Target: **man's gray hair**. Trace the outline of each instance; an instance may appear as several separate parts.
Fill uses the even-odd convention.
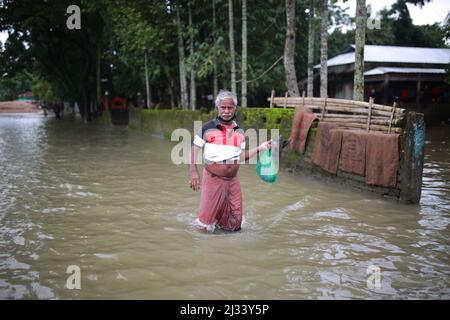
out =
[[[219,106],[221,101],[224,100],[228,99],[232,99],[236,107],[238,102],[236,94],[230,91],[220,90],[215,100],[215,104],[218,109]]]

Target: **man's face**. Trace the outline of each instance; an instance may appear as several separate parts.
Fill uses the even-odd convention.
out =
[[[233,100],[231,99],[223,99],[225,100],[221,100],[219,105],[218,110],[219,115],[223,120],[227,121],[233,118],[234,114],[236,110],[236,107]]]

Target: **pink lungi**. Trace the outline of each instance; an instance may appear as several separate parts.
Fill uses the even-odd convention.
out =
[[[242,221],[242,196],[239,177],[237,175],[231,178],[216,176],[205,169],[203,170],[202,189],[201,194],[199,215],[197,221],[198,225],[205,228],[209,231],[214,231],[215,227],[228,231],[236,231],[240,230]]]

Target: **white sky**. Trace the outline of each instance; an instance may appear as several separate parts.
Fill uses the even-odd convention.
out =
[[[5,42],[3,41],[5,41],[7,37],[7,33],[5,32],[0,32],[0,42],[3,43]]]
[[[450,11],[450,0],[433,0],[429,3],[426,3],[422,8],[409,4],[407,5],[414,24],[416,25],[431,24],[437,22],[442,23],[446,16]],[[397,1],[393,0],[366,0],[366,4],[370,4],[372,8],[372,17],[374,17],[375,13],[386,7],[391,7],[391,5]],[[354,17],[356,5],[356,0],[349,0],[345,3],[341,0],[336,3],[342,7],[349,7],[348,14]],[[0,42],[4,42],[7,37],[6,33],[0,31]]]
[[[417,25],[432,24],[436,22],[442,23],[446,16],[450,10],[450,0],[432,0],[431,2],[427,3],[421,8],[412,4],[407,4],[411,17],[413,21],[413,24]],[[386,7],[390,8],[397,0],[366,0],[366,4],[371,5],[372,11],[371,17],[375,17],[375,13]],[[346,12],[352,17],[354,17],[356,8],[356,0],[348,0],[345,4],[342,0],[338,0],[337,4],[344,8],[349,6],[349,10]]]

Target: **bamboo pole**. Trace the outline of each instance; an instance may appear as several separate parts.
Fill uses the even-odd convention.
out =
[[[273,98],[274,100],[275,91],[276,90],[272,89],[270,101],[270,108],[273,108]]]
[[[329,121],[325,119],[323,122],[327,122],[333,124],[334,124],[340,127],[349,127],[353,128],[366,129],[367,125],[366,124],[350,123],[347,122],[343,123],[338,123]],[[387,133],[389,129],[388,126],[378,125],[371,125],[369,130],[376,131],[382,131]],[[397,133],[402,134],[403,130],[400,128],[392,128],[391,130]]]
[[[363,115],[344,114],[339,114],[327,113],[329,114],[325,114],[325,118],[329,117],[336,118],[355,119],[362,119],[367,120],[367,116]],[[385,120],[389,120],[389,118],[385,116],[372,116],[371,119]],[[394,120],[398,120],[400,119],[396,119]]]
[[[327,97],[325,97],[324,105],[321,113],[321,119],[323,120],[325,112],[325,111],[327,104]]]
[[[366,128],[367,126],[367,118],[363,119],[353,119],[335,118],[331,116],[330,117],[326,117],[322,120],[321,121],[331,122],[342,123],[355,123],[366,124]],[[400,120],[395,120],[391,121],[387,119],[375,119],[371,118],[370,125],[375,124],[380,125],[384,125],[388,127],[391,122],[394,126],[399,124]]]
[[[286,91],[285,94],[285,103],[284,108],[285,110],[287,106],[288,96],[288,91]]]
[[[349,108],[347,107],[334,105],[327,103],[327,110],[345,112],[360,114],[368,114],[368,109],[362,108]],[[372,114],[374,115],[390,117],[392,112],[383,111],[377,110],[373,110],[372,108]],[[307,104],[304,106],[310,109],[317,109],[320,111],[323,107],[321,106]],[[294,108],[301,104],[294,103],[296,104],[293,104],[288,102],[286,105],[287,108]],[[397,118],[402,118],[406,115],[395,112],[394,117]],[[284,107],[285,103],[280,103],[274,102],[274,106],[277,107]]]
[[[342,99],[338,99],[328,98],[328,104],[335,104],[351,106],[362,107],[368,108],[370,104],[369,102],[358,101]],[[325,99],[326,98],[319,98],[305,97],[305,103],[322,105]],[[392,107],[379,104],[372,103],[372,109],[384,111],[392,111]],[[289,100],[293,102],[300,102],[301,97],[290,97]],[[406,110],[401,108],[396,108],[398,112],[403,112]],[[282,98],[274,97],[275,101]]]
[[[395,102],[394,102],[392,111],[389,124],[389,129],[388,133],[392,132],[391,131],[391,125],[395,111],[397,103]]]
[[[340,105],[359,108],[362,107],[369,108],[370,103],[358,101],[339,99],[327,98],[327,105]],[[305,97],[305,104],[319,105],[323,105],[325,98],[319,98]],[[372,109],[383,111],[392,111],[393,107],[389,106],[381,105],[372,103]],[[289,103],[297,104],[302,102],[301,97],[289,97],[288,102]],[[275,97],[273,102],[280,102],[283,98],[279,97]],[[401,108],[396,108],[396,112],[402,113],[406,110]]]
[[[360,114],[368,114],[368,109],[364,108],[359,108],[339,106],[334,105],[327,103],[327,108],[326,106],[327,111],[335,111],[348,112]],[[373,110],[372,108],[371,113],[372,115],[383,116],[389,118],[392,112],[383,111],[377,110]],[[294,108],[300,104],[284,103],[279,103],[275,101],[274,104],[277,106],[283,106],[284,108],[288,107],[289,108]],[[318,109],[322,110],[324,106],[316,105],[310,105],[306,104],[305,107],[307,107],[311,109]],[[403,118],[404,116],[405,115],[395,112],[394,117],[397,118]]]
[[[371,96],[369,100],[370,101],[369,105],[367,121],[367,126],[366,131],[369,131],[370,128],[371,116],[372,109],[373,99]]]
[[[355,112],[352,110],[355,110],[362,109],[369,110],[363,106],[360,107],[342,104],[337,104],[327,101],[327,107],[344,108],[350,112]],[[277,106],[282,106],[286,105],[289,108],[294,108],[298,105],[302,105],[302,102],[298,103],[298,102],[287,101],[283,99],[282,101],[278,101],[275,97],[274,100],[274,105]],[[307,98],[305,100],[305,106],[309,107],[310,108],[320,108],[320,110],[322,105],[323,107],[323,103],[319,104],[315,103],[314,104],[308,103]],[[402,117],[406,115],[405,111],[402,111],[398,109],[400,108],[396,108],[394,114],[394,116],[400,116]],[[392,109],[388,111],[384,110],[377,109],[372,106],[372,110],[383,112],[388,116],[392,113]]]

